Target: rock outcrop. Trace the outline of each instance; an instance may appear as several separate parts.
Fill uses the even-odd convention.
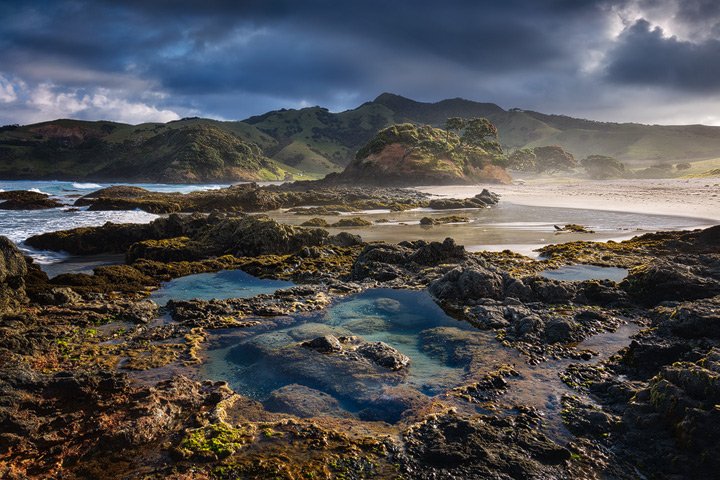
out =
[[[0,316],[6,313],[12,312],[27,303],[28,299],[25,290],[25,278],[28,272],[27,264],[23,255],[11,241],[6,237],[0,235]]]
[[[464,144],[456,134],[428,126],[419,126],[411,124],[398,124],[380,131],[371,141],[358,151],[355,158],[342,173],[329,175],[325,180],[331,183],[406,186],[448,184],[501,183],[510,183],[510,176],[497,163],[497,155],[480,147]]]

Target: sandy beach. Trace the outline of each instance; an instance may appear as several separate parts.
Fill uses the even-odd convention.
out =
[[[523,205],[575,208],[636,213],[670,215],[706,219],[711,223],[720,222],[720,178],[684,179],[646,179],[597,181],[562,178],[535,178],[523,182],[518,179],[513,185],[492,185],[489,189],[502,195],[502,201]],[[457,197],[470,197],[480,192],[485,186],[470,186],[418,187],[422,192]]]

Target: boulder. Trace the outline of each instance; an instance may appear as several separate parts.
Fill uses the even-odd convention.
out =
[[[383,342],[375,342],[373,343],[365,343],[359,346],[356,350],[359,354],[367,358],[376,364],[393,371],[399,370],[408,366],[410,362],[410,358]]]
[[[459,267],[448,272],[439,279],[432,282],[429,286],[429,291],[437,300],[464,304],[486,298],[497,299],[503,299],[503,279],[501,275],[487,268],[478,265],[467,268]]]
[[[669,261],[658,259],[652,263],[632,269],[627,277],[621,282],[621,287],[634,299],[646,305],[653,305],[665,301],[681,301],[707,298],[720,294],[720,281],[710,278],[697,275],[692,267]]]
[[[343,349],[342,345],[336,337],[331,335],[325,335],[302,343],[302,347],[303,346],[321,353],[326,353],[341,352]]]
[[[28,302],[28,300],[25,289],[25,277],[28,272],[27,264],[24,256],[10,240],[6,237],[0,235],[0,316],[15,310]]]
[[[63,205],[56,200],[49,197],[49,195],[40,192],[16,190],[12,191],[0,192],[0,210],[38,210],[56,208]]]
[[[328,394],[323,392],[303,385],[295,384],[291,384],[275,390],[271,393],[269,397],[263,404],[267,410],[274,412],[280,412],[290,414],[302,418],[307,418],[326,415],[337,417],[352,418],[352,415],[343,409],[335,398]]]

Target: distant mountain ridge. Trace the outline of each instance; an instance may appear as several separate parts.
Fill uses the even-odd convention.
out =
[[[549,145],[560,145],[579,159],[592,155],[604,155],[615,157],[632,167],[720,157],[720,128],[702,125],[668,126],[602,122],[516,109],[506,110],[497,105],[455,98],[432,103],[419,102],[398,95],[384,93],[352,110],[334,113],[320,107],[276,110],[240,121],[222,121],[192,118],[166,123],[128,124],[71,120],[60,120],[19,127],[8,126],[0,128],[0,178],[63,178],[105,180],[201,181],[274,180],[292,176],[296,178],[317,177],[341,170],[353,160],[356,152],[382,129],[393,124],[411,123],[441,126],[448,117],[486,117],[497,126],[501,143],[506,150]]]

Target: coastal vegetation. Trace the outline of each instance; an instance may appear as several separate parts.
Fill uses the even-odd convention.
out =
[[[29,125],[10,125],[0,128],[0,177],[8,179],[44,179],[150,181],[188,183],[248,180],[282,180],[286,178],[319,178],[329,173],[339,172],[356,159],[356,153],[383,129],[398,124],[429,125],[436,128],[451,127],[446,131],[461,137],[462,129],[446,123],[449,118],[457,120],[484,118],[497,129],[496,141],[507,153],[557,145],[577,159],[598,155],[615,158],[631,170],[645,169],[655,165],[695,164],[715,157],[720,145],[717,127],[697,126],[657,126],[596,122],[517,109],[505,110],[493,104],[454,99],[433,103],[422,103],[392,94],[382,94],[374,100],[351,110],[335,113],[320,107],[278,110],[239,121],[221,121],[199,118],[188,118],[163,124],[153,123],[134,125],[103,121],[58,120]],[[701,174],[713,168],[698,172],[692,167],[668,170],[650,169],[643,176]],[[491,154],[486,145],[478,145]]]

